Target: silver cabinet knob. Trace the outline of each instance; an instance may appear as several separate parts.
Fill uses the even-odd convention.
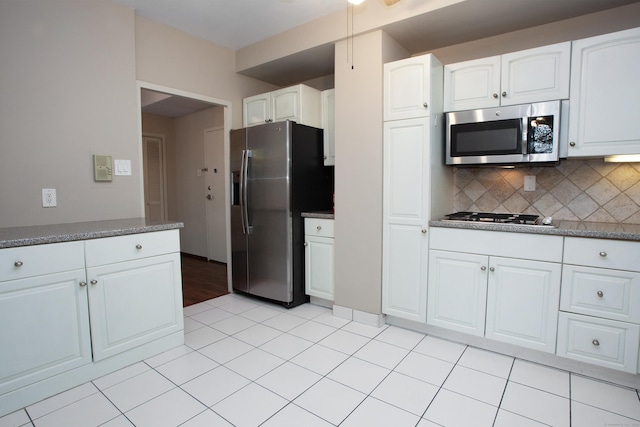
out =
[[[82,288],[83,287],[87,286],[87,282],[85,281],[80,281],[79,284]]]
[[[325,161],[327,158],[326,154],[323,158]]]
[[[503,96],[501,97],[506,97],[507,95],[506,91],[503,91],[501,95]]]
[[[94,279],[89,282],[93,285],[95,285],[99,282],[98,281]]]
[[[597,296],[600,298],[602,298],[604,294],[603,293],[602,291],[597,291]]]
[[[598,340],[596,339],[595,338],[592,342],[593,345],[595,346],[599,346],[600,344]]]
[[[493,93],[493,98],[496,99],[498,98],[498,94],[497,93]]]
[[[428,108],[428,103],[424,102],[423,105],[424,108]]]
[[[15,261],[14,264],[15,267],[19,267],[23,266],[23,262],[21,261]]]
[[[608,254],[604,251],[602,251],[598,254],[602,257],[606,257],[607,255]]]
[[[316,227],[317,231],[319,231],[323,228],[319,225]]]
[[[493,271],[494,273],[495,269],[494,267],[490,267],[489,269],[492,273]]]
[[[569,145],[572,147],[575,147],[576,145],[576,143],[572,141],[570,143],[569,141]]]
[[[136,248],[137,250],[141,250],[142,249],[142,245],[138,244],[137,243]]]
[[[426,229],[422,229],[421,232],[422,234],[426,234],[427,232],[427,230]]]
[[[481,270],[484,271],[486,270],[486,266],[481,266]]]
[[[210,194],[209,193],[206,197],[207,200],[212,200],[213,198],[214,197]]]
[[[309,245],[308,244],[307,242],[303,242],[305,243],[303,244],[305,247]]]

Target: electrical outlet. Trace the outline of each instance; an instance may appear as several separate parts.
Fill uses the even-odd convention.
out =
[[[42,189],[42,206],[45,207],[55,207],[57,206],[57,202],[56,189]]]
[[[524,177],[524,191],[527,192],[534,192],[536,189],[536,176],[534,175],[529,175]]]

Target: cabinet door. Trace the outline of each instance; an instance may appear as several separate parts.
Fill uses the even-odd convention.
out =
[[[455,111],[500,106],[500,84],[501,62],[500,56],[485,58],[446,65],[444,69],[444,111]]]
[[[492,257],[490,261],[488,285],[486,322],[486,338],[492,339],[551,353],[555,352],[557,321],[557,314],[559,305],[561,264],[515,259]]]
[[[424,55],[384,64],[384,121],[424,117],[430,115],[430,105],[431,95],[430,78],[431,64],[433,59],[432,55]]]
[[[334,273],[333,269],[334,261],[333,238],[320,237],[305,235],[305,283],[306,293],[311,296],[317,297],[332,301],[334,297]]]
[[[85,269],[4,282],[0,285],[0,368],[0,395],[7,392],[72,369],[91,362],[91,353],[86,286],[82,286],[85,282]]]
[[[322,92],[322,117],[323,139],[324,163],[325,166],[330,166],[335,165],[335,89],[330,89]]]
[[[427,324],[441,327],[478,336],[484,336],[485,322],[485,307],[487,287],[487,271],[488,257],[481,255],[431,250],[429,257],[429,267]]]
[[[272,121],[277,122],[287,120],[299,122],[301,103],[301,96],[299,86],[295,86],[271,92],[271,117]]]
[[[94,360],[98,361],[183,329],[180,257],[177,253],[96,267],[87,269],[92,343]]]
[[[569,98],[570,61],[571,43],[567,42],[502,55],[501,68],[501,105],[511,105]]]
[[[267,123],[271,120],[271,97],[269,93],[246,97],[243,101],[243,125],[246,127]]]
[[[383,210],[383,313],[420,322],[426,322],[427,249],[428,245],[427,235],[429,199],[429,155],[428,144],[430,131],[428,118],[388,122],[384,123]]]
[[[580,40],[573,42],[572,51],[569,126],[569,142],[568,156],[601,156],[621,154],[636,154],[640,152],[640,127],[636,124],[640,113],[640,72],[640,28]]]

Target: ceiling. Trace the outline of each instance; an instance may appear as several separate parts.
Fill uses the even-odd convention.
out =
[[[247,46],[300,25],[346,8],[348,0],[114,0],[135,9],[137,14],[234,50]],[[466,0],[428,13],[382,27],[391,37],[413,54],[545,24],[634,3],[640,0]],[[322,45],[243,71],[242,74],[283,87],[315,78],[333,74],[334,54],[333,42]],[[168,108],[174,99],[170,98],[145,108]],[[176,101],[183,104],[182,108],[188,102],[183,98]],[[166,113],[181,116],[180,110]]]

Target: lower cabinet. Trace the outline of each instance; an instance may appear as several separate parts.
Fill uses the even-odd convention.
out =
[[[334,297],[334,243],[333,220],[329,219],[305,218],[305,289],[307,295],[333,301]]]
[[[512,233],[470,230],[453,230],[432,228],[428,288],[427,324],[555,354],[557,319],[560,291],[562,237],[552,236],[530,236],[527,244],[520,245]],[[457,252],[462,246],[461,241],[474,253]],[[539,256],[543,260],[530,260]],[[559,262],[549,262],[555,259]]]
[[[41,399],[176,346],[183,342],[182,295],[178,229],[149,233],[73,242],[21,247],[0,250],[0,365],[0,416]]]

